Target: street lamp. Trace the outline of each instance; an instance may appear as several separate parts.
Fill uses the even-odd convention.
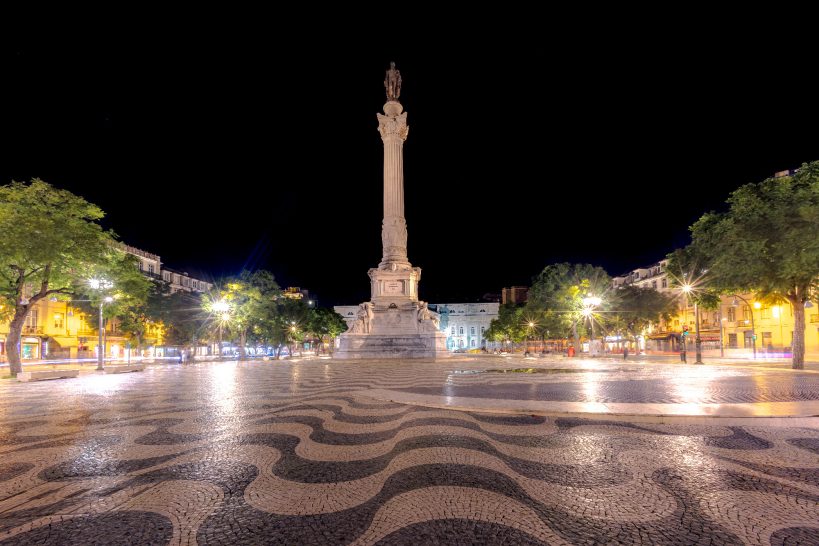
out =
[[[756,359],[756,343],[755,345],[756,338],[753,309],[745,298],[736,294],[735,293],[731,306],[736,308],[739,304],[738,299],[741,299],[749,309],[751,317],[750,318],[751,322],[752,334],[752,340],[753,358]]]
[[[528,347],[528,342],[532,332],[535,325],[536,324],[532,321],[528,321],[527,326],[528,327],[527,334],[525,342],[525,347],[524,356],[527,356],[529,354]]]
[[[112,297],[108,296],[100,299],[99,310],[98,333],[98,361],[97,370],[101,371],[104,370],[104,355],[105,351],[103,335],[104,333],[104,329],[103,308],[105,303],[109,303],[113,301]],[[87,281],[91,289],[103,291],[113,287],[113,283],[105,279],[92,278]]]
[[[220,313],[219,319],[218,330],[219,337],[218,339],[219,355],[221,360],[222,354],[222,332],[223,324],[229,320],[230,316],[230,305],[224,300],[220,300],[213,303],[211,308],[215,312]]]
[[[594,322],[593,313],[594,307],[599,306],[602,301],[599,297],[589,295],[581,301],[585,307],[582,312],[583,315],[588,318],[591,326],[590,327],[591,335],[590,333],[589,351],[592,356],[595,354],[594,347]]]
[[[289,337],[292,343],[291,353],[290,357],[293,358],[293,354],[296,344],[296,338],[295,338],[298,328],[295,321],[291,320],[290,322],[289,333],[290,331]],[[300,354],[301,356],[301,349]]]
[[[703,364],[702,359],[701,341],[700,332],[700,320],[697,300],[694,300],[695,320],[695,348],[696,354],[695,364]],[[681,288],[686,295],[690,295],[693,287],[689,284],[684,284]],[[687,305],[687,298],[686,300],[686,307]]]

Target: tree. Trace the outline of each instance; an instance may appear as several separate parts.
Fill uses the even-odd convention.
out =
[[[280,347],[281,343],[287,343],[291,358],[294,352],[295,343],[303,340],[305,333],[305,327],[308,321],[308,305],[302,300],[281,297],[277,302],[276,309],[276,322],[277,326],[271,331],[276,338],[279,345],[279,349],[277,349],[277,359],[280,354]]]
[[[244,270],[237,276],[227,279],[221,283],[223,287],[209,297],[213,300],[224,300],[231,306],[230,319],[226,324],[230,332],[238,336],[239,341],[240,361],[245,358],[245,348],[249,334],[256,341],[272,341],[276,336],[279,325],[277,307],[277,300],[280,295],[279,287],[271,273],[265,270],[250,271]]]
[[[346,323],[343,317],[332,309],[322,308],[316,308],[310,310],[307,315],[305,330],[313,335],[322,342],[332,340],[347,329]]]
[[[585,327],[583,298],[591,294],[602,298],[604,307],[609,304],[607,295],[611,292],[611,278],[602,268],[588,264],[557,263],[546,266],[535,279],[528,295],[526,314],[531,317],[536,317],[540,328],[555,332],[560,332],[567,335],[571,331],[574,338],[575,348],[579,347],[579,337],[578,326],[581,330]],[[590,320],[596,320],[593,315]]]
[[[194,347],[209,333],[208,326],[208,317],[202,308],[201,296],[197,293],[180,290],[165,297],[161,303],[162,305],[159,315],[165,328],[165,342],[169,345],[176,345],[184,347]]]
[[[135,349],[141,349],[152,330],[162,324],[163,314],[170,292],[169,283],[159,280],[152,280],[145,298],[141,303],[133,305],[118,311],[116,316],[120,319],[120,330],[130,338]]]
[[[659,319],[670,320],[675,299],[652,288],[629,285],[610,292],[608,297],[610,313],[606,314],[604,321],[605,327],[610,331],[616,332],[621,336],[633,341],[651,324],[656,323]]]
[[[491,321],[489,327],[484,334],[485,339],[492,341],[511,342],[519,342],[525,339],[527,332],[524,319],[524,309],[510,303],[505,305],[500,306],[498,317]]]
[[[793,309],[794,323],[792,368],[804,369],[805,335],[805,319],[804,306],[816,289],[819,276],[819,161],[803,164],[794,176],[770,178],[758,183],[747,184],[734,191],[727,200],[729,211],[721,213],[711,212],[704,215],[690,228],[692,241],[687,250],[689,254],[707,265],[709,285],[725,294],[740,292],[754,292],[767,301],[788,301]]]
[[[19,347],[23,326],[30,309],[45,298],[60,296],[65,297],[74,294],[78,279],[86,279],[116,259],[113,236],[102,229],[98,222],[105,215],[100,208],[67,191],[58,189],[39,179],[35,179],[28,183],[13,182],[0,188],[0,307],[1,319],[10,319],[6,344],[11,375],[15,376],[22,371]]]
[[[74,297],[71,301],[73,305],[80,309],[95,323],[99,317],[100,303],[106,296],[111,296],[114,300],[102,306],[105,318],[116,317],[120,319],[121,330],[135,340],[139,346],[147,324],[147,314],[149,309],[153,309],[155,317],[158,321],[158,303],[153,295],[157,284],[142,274],[138,268],[139,262],[136,257],[119,249],[117,245],[113,245],[106,251],[106,263],[90,267],[88,272],[89,278],[73,278],[72,293]],[[90,279],[109,281],[110,289],[94,289],[90,284]]]

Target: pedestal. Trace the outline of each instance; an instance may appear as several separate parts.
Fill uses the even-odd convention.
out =
[[[363,325],[339,336],[339,345],[333,356],[338,359],[438,359],[450,356],[446,346],[446,335],[437,329],[437,316],[426,312],[422,302],[406,301],[402,303],[383,301],[372,304],[372,318],[368,326]]]

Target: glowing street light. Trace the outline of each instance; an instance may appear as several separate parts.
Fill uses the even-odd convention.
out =
[[[582,311],[583,316],[588,318],[591,326],[591,330],[589,346],[589,351],[592,356],[595,354],[594,347],[594,324],[593,311],[595,307],[600,305],[602,302],[601,298],[595,296],[589,295],[581,301],[585,307]]]
[[[218,343],[220,360],[221,359],[223,350],[222,345],[222,333],[223,325],[231,319],[230,310],[231,308],[228,302],[223,299],[212,303],[211,308],[212,311],[219,314],[218,334],[219,336]]]
[[[224,300],[220,300],[212,304],[212,310],[216,312],[224,313],[230,310],[230,305]]]
[[[535,322],[531,320],[527,322],[527,328],[528,326],[527,334],[525,342],[525,347],[524,356],[528,355],[529,354],[528,347],[528,341],[535,326]]]
[[[695,364],[703,364],[702,359],[701,341],[700,332],[700,318],[697,300],[694,301],[695,321]],[[681,286],[681,290],[688,296],[693,290],[693,285],[686,283]],[[685,340],[683,340],[683,344],[685,344]],[[686,300],[686,307],[687,305],[687,298]]]
[[[98,334],[98,363],[97,370],[104,371],[104,358],[105,350],[103,337],[104,329],[103,308],[105,303],[113,302],[113,297],[107,296],[100,300],[99,309]],[[91,288],[95,290],[107,290],[113,287],[113,283],[105,279],[97,278],[88,279],[88,283]]]

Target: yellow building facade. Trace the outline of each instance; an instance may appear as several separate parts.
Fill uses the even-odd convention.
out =
[[[789,357],[793,342],[794,328],[793,308],[789,303],[767,304],[756,298],[753,293],[722,296],[719,309],[699,309],[699,328],[703,351],[722,350],[726,356],[752,356],[755,350],[757,356]],[[679,338],[687,337],[686,351],[694,351],[697,322],[695,306],[687,302],[680,305],[678,313],[667,323],[662,324],[647,336],[647,349],[679,351]],[[806,358],[814,360],[819,359],[819,306],[811,302],[805,309],[805,336]],[[689,336],[681,336],[687,324]]]
[[[99,336],[97,327],[93,325],[97,319],[63,301],[54,301],[46,299],[38,302],[29,312],[23,330],[20,344],[21,356],[24,361],[88,358],[96,358],[99,344]],[[119,331],[119,321],[112,319],[106,321],[104,338],[106,358],[125,358],[129,339]],[[162,324],[148,325],[145,343],[151,345],[162,343]],[[7,353],[6,338],[9,331],[9,322],[0,322],[0,362],[5,362]],[[148,356],[141,351],[139,356]]]

